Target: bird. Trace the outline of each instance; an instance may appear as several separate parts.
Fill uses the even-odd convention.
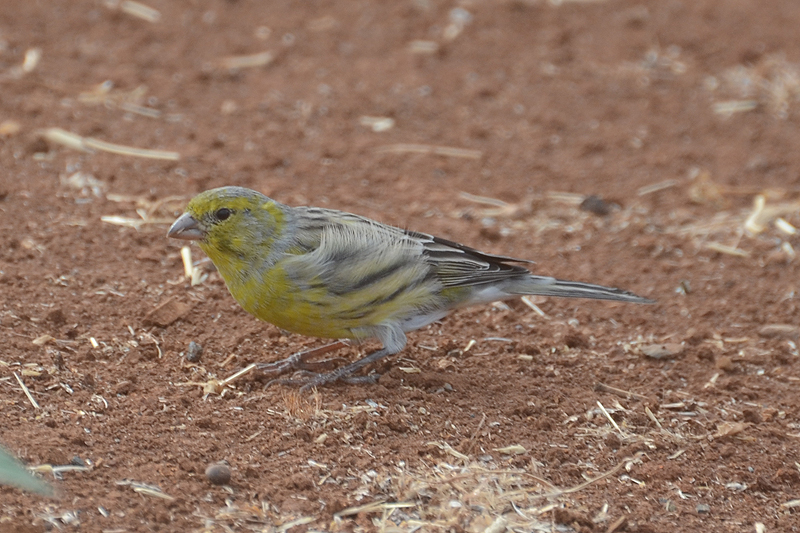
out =
[[[360,376],[354,375],[362,368],[385,357],[399,353],[407,344],[406,334],[440,320],[458,308],[533,295],[609,300],[634,303],[653,303],[649,299],[621,289],[533,274],[527,267],[532,261],[483,252],[465,245],[428,234],[388,225],[356,214],[326,208],[284,205],[257,191],[237,186],[226,186],[202,192],[190,200],[184,213],[169,228],[167,237],[196,242],[213,263],[236,302],[251,315],[287,331],[313,337],[338,340],[321,349],[299,352],[277,362],[260,364],[260,369],[277,376],[293,371],[301,378],[279,380],[285,383],[299,383],[306,389],[339,381],[354,383],[376,380],[376,375]],[[326,364],[310,362],[310,358],[353,342],[358,343],[370,339],[376,339],[382,347],[349,364],[321,373]]]

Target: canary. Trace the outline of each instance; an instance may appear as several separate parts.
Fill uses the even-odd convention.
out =
[[[357,361],[326,373],[312,373],[303,382],[307,387],[338,381],[359,381],[352,374],[368,364],[401,351],[406,344],[406,334],[441,319],[457,308],[527,295],[541,295],[648,303],[652,301],[620,289],[535,275],[522,265],[531,261],[486,253],[434,236],[389,226],[354,214],[323,208],[286,206],[250,189],[230,186],[206,191],[194,197],[168,231],[168,237],[196,241],[215,265],[234,299],[250,314],[286,330],[309,336],[357,341],[376,338],[383,347]],[[263,367],[278,371],[312,369],[303,353]]]

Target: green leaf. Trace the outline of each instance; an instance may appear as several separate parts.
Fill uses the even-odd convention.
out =
[[[51,486],[33,475],[11,455],[3,449],[0,449],[0,484],[11,485],[29,491],[45,495],[53,495],[53,490]]]

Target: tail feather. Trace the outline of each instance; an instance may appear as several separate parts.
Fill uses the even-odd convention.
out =
[[[620,301],[635,303],[653,303],[655,301],[621,289],[602,286],[594,284],[534,276],[535,284],[528,283],[521,292],[525,294],[562,297]]]

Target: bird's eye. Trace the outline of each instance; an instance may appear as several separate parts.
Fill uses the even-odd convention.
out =
[[[229,218],[233,213],[234,212],[230,209],[226,208],[221,208],[216,211],[214,215],[217,220],[222,221],[223,221]]]

